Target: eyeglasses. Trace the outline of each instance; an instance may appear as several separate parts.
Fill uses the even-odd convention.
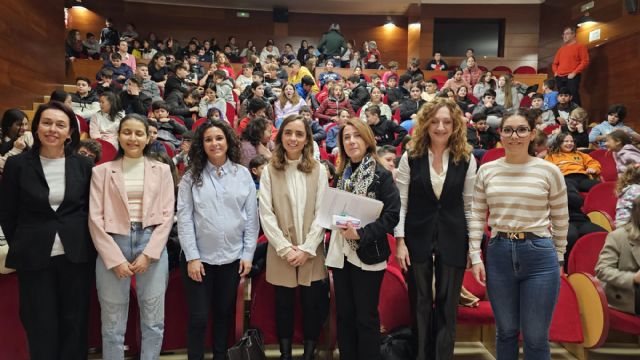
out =
[[[521,138],[527,136],[531,131],[532,130],[528,127],[522,126],[515,129],[514,129],[510,127],[506,127],[502,128],[501,133],[503,135],[506,137],[510,137],[515,133],[517,137]]]

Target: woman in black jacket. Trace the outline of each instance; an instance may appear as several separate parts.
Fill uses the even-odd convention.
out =
[[[6,266],[17,270],[19,286],[21,321],[26,331],[31,359],[87,359],[87,334],[89,298],[91,279],[94,272],[95,251],[88,230],[88,208],[92,161],[74,152],[79,142],[79,129],[74,113],[64,104],[54,101],[40,106],[32,122],[34,144],[31,150],[7,159],[0,189],[0,223],[9,245]]]
[[[395,231],[397,242],[397,258],[401,267],[407,274],[417,347],[417,359],[453,359],[457,309],[467,258],[468,242],[467,219],[470,213],[476,166],[471,147],[466,141],[466,122],[458,105],[450,99],[437,98],[422,107],[416,116],[416,127],[413,135],[414,147],[412,151],[403,155],[400,161],[396,183],[399,189],[401,200],[400,220]],[[435,276],[435,298],[432,289],[432,283]]]
[[[338,341],[341,359],[358,360],[380,360],[380,340],[378,306],[379,294],[390,251],[387,236],[398,223],[400,208],[400,197],[391,173],[377,162],[375,138],[368,125],[357,118],[348,119],[339,133],[340,158],[346,160],[341,162],[339,170],[338,188],[358,195],[382,201],[384,205],[379,218],[374,222],[357,229],[350,225],[337,231],[333,231],[325,264],[332,268],[335,288],[337,313]]]

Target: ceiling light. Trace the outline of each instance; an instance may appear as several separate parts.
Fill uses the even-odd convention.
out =
[[[393,27],[394,25],[394,24],[393,20],[391,16],[387,16],[386,21],[384,25],[386,27]]]
[[[585,13],[578,21],[577,26],[580,27],[596,24],[597,22],[593,17],[589,16],[589,13]]]

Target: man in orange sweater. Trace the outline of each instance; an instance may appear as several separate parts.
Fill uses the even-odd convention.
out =
[[[579,85],[580,85],[581,73],[585,70],[589,63],[589,57],[587,49],[585,45],[576,42],[576,27],[568,26],[563,29],[563,38],[564,44],[556,53],[552,66],[558,88],[565,87],[569,88],[573,101],[580,106]]]

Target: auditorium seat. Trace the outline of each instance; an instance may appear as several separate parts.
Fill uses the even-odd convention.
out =
[[[554,125],[549,125],[545,127],[542,131],[544,134],[548,136],[552,134],[553,131],[561,127],[560,126],[559,124],[552,124]]]
[[[603,181],[616,181],[618,177],[617,169],[615,160],[612,152],[605,149],[597,149],[588,154],[601,164],[601,177]]]
[[[592,277],[595,276],[595,267],[597,263],[599,254],[604,245],[606,239],[607,233],[603,232],[599,232],[586,235],[582,237],[575,243],[569,256],[568,270],[570,277],[574,274],[585,274]],[[640,335],[640,316],[631,315],[609,307],[607,310],[610,329],[635,335]],[[597,291],[604,293],[601,287]],[[596,284],[600,285],[596,279]],[[604,301],[607,301],[605,296]]]
[[[536,74],[536,69],[530,66],[521,66],[517,68],[516,68],[513,73],[516,74]]]
[[[402,120],[400,116],[400,110],[398,107],[394,112],[392,116],[392,120],[399,124],[403,121]]]
[[[582,210],[586,215],[593,211],[601,211],[607,213],[611,219],[615,219],[617,198],[615,193],[616,183],[611,181],[612,182],[606,182],[600,183],[591,188],[584,200]]]
[[[117,150],[111,143],[101,139],[94,139],[101,144],[102,148],[102,153],[100,161],[95,164],[97,165],[108,162],[114,159],[117,155]]]
[[[173,158],[175,154],[173,148],[167,142],[161,141],[166,151],[168,156],[171,158]]]
[[[575,291],[565,276],[561,276],[560,290],[556,307],[552,319],[549,336],[550,341],[564,343],[581,343],[584,341],[582,325],[580,319],[580,315],[579,306]]]
[[[402,273],[400,269],[396,267],[388,266],[385,272],[382,283],[380,292],[378,309],[380,317],[381,332],[386,333],[392,332],[398,328],[411,326],[412,321],[411,316],[407,286]]]
[[[457,320],[459,324],[466,325],[486,325],[495,323],[493,312],[489,301],[486,297],[486,288],[477,282],[473,276],[471,271],[465,271],[463,282],[463,285],[467,290],[480,299],[477,307],[472,307],[458,306]]]
[[[502,72],[510,74],[512,73],[512,71],[509,67],[505,66],[497,66],[492,69],[492,72]]]
[[[505,149],[503,148],[495,148],[487,151],[484,155],[481,160],[481,165],[496,160],[505,156]]]
[[[0,309],[2,309],[2,314],[0,317],[0,339],[2,339],[2,344],[0,347],[0,360],[29,360],[27,339],[19,315],[19,302],[18,281],[16,272],[10,274],[0,275]]]

